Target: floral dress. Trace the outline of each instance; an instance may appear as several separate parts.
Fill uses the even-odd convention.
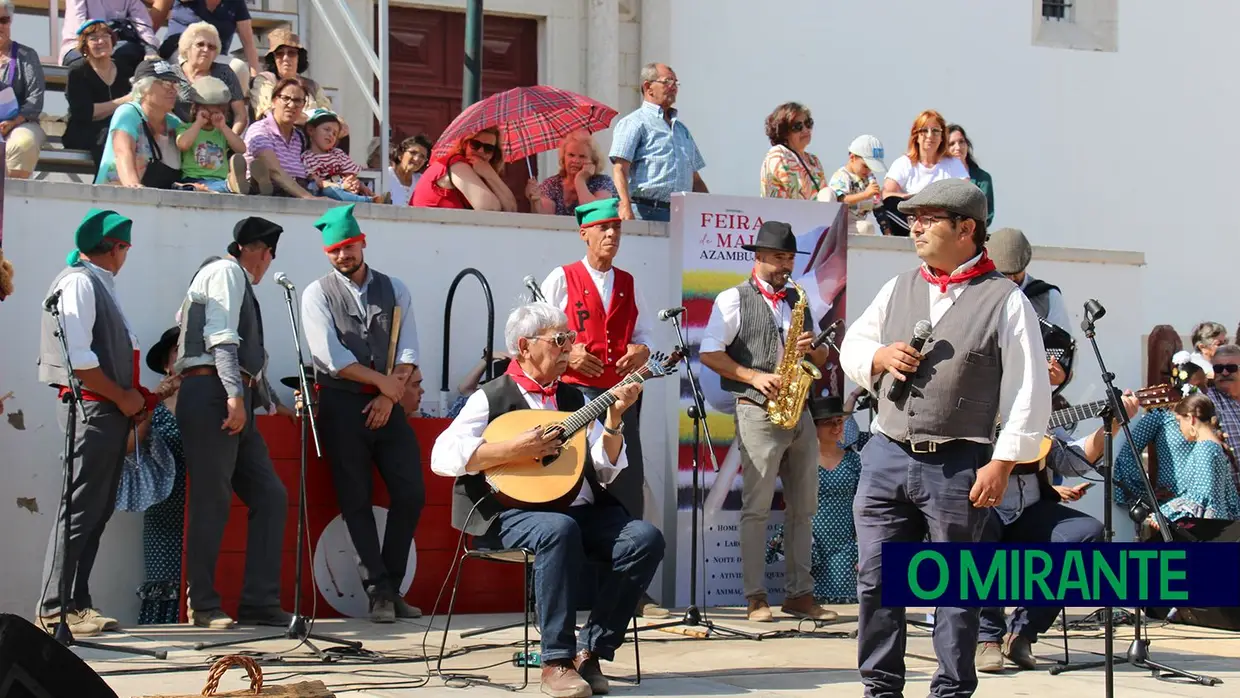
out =
[[[818,509],[811,522],[812,538],[811,574],[814,580],[814,597],[817,602],[829,604],[856,604],[856,573],[858,554],[852,508],[858,485],[861,469],[860,451],[870,437],[869,433],[861,433],[855,421],[851,417],[845,421],[844,437],[840,445],[846,450],[838,466],[830,470],[818,467]],[[783,525],[777,528],[768,546],[767,561],[772,562],[783,558]]]
[[[570,207],[564,203],[564,179],[561,175],[557,174],[544,180],[539,186],[540,193],[555,204],[555,215],[575,215],[575,207]],[[605,175],[595,174],[588,178],[586,186],[591,193],[597,195],[604,191],[611,197],[618,196],[613,180]]]
[[[813,153],[806,152],[803,158],[790,148],[782,145],[776,145],[769,150],[761,166],[760,179],[760,197],[814,200],[820,190],[827,187],[826,174],[820,161]]]
[[[140,457],[156,469],[175,473],[168,497],[145,507],[143,522],[143,549],[145,581],[137,592],[141,602],[138,621],[140,625],[178,623],[186,491],[186,474],[183,448],[178,424],[172,412],[161,403],[153,411],[150,434],[139,447]],[[126,457],[126,468],[134,467],[135,457],[131,454]]]
[[[1230,461],[1220,444],[1213,441],[1187,441],[1181,432],[1174,414],[1164,410],[1146,414],[1131,426],[1133,442],[1139,452],[1153,442],[1158,460],[1158,480],[1154,488],[1170,493],[1170,498],[1160,502],[1160,508],[1167,519],[1173,521],[1183,518],[1240,519],[1240,495],[1235,488]],[[1144,490],[1139,471],[1129,448],[1118,448],[1115,469],[1117,502],[1125,508],[1130,507]]]

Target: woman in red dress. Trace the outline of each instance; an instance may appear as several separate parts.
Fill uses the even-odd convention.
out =
[[[420,178],[411,196],[409,206],[517,212],[518,208],[516,197],[502,178],[504,161],[499,130],[490,128],[459,141],[447,156],[433,161]],[[534,205],[540,196],[536,182],[530,178],[526,188],[526,195]]]

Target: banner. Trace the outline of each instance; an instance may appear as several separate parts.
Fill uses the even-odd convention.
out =
[[[842,204],[811,201],[679,193],[672,198],[671,230],[682,239],[682,301],[688,350],[706,402],[706,424],[720,472],[716,473],[703,436],[700,457],[700,495],[703,501],[697,546],[693,546],[693,424],[686,412],[693,402],[687,377],[682,376],[678,431],[677,530],[677,606],[690,604],[690,564],[696,550],[698,578],[697,598],[691,600],[706,607],[744,605],[739,530],[741,502],[740,454],[735,439],[733,396],[721,388],[718,375],[700,364],[698,349],[718,293],[744,282],[752,273],[755,255],[741,247],[752,242],[763,222],[773,220],[789,223],[797,237],[800,252],[792,278],[806,292],[812,317],[817,321],[816,333],[845,316],[847,241],[847,210]],[[811,394],[841,394],[844,378],[833,350]],[[780,603],[784,589],[783,562],[769,555],[765,579],[771,604]],[[777,487],[766,536],[768,542],[783,519],[782,491]],[[843,338],[842,329],[834,338],[837,345]]]

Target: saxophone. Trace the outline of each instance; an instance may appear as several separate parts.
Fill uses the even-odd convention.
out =
[[[822,377],[818,368],[804,358],[805,353],[797,349],[797,339],[803,326],[808,304],[802,288],[794,282],[788,281],[798,294],[798,299],[793,308],[785,350],[775,372],[781,379],[781,387],[776,397],[767,401],[767,410],[770,423],[784,429],[793,429],[798,422],[813,382]]]

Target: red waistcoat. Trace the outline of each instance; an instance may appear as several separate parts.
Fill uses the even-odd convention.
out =
[[[625,353],[632,338],[638,313],[634,293],[634,281],[631,274],[613,267],[614,276],[612,294],[608,310],[604,311],[602,298],[584,263],[580,261],[563,267],[567,285],[567,313],[570,329],[578,332],[577,343],[584,344],[588,352],[599,358],[604,363],[604,371],[600,376],[591,378],[569,369],[563,376],[563,382],[601,389],[611,388],[621,381],[614,365]]]

